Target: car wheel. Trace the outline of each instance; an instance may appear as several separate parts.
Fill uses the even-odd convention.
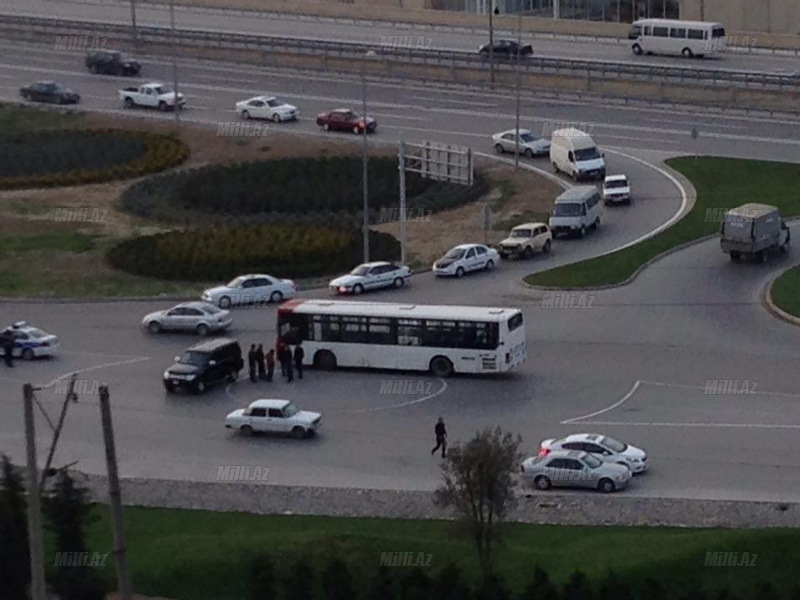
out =
[[[545,243],[542,248],[543,253],[549,253],[551,249],[551,240],[547,239]]]
[[[241,114],[242,119],[247,120],[249,120],[251,117],[250,113],[246,110],[243,110]]]
[[[248,425],[243,425],[240,429],[240,430],[243,435],[248,437],[252,435],[254,432],[252,427]]]
[[[524,154],[526,158],[531,159],[532,159],[534,155],[532,150],[529,148],[525,150]]]
[[[685,58],[692,58],[694,55],[691,49],[685,47],[682,51],[682,56]]]
[[[559,168],[555,162],[552,162],[552,166],[554,173],[559,174],[560,172]]]
[[[462,268],[464,267],[458,267],[456,271],[456,276],[457,278],[461,278],[464,276],[465,272],[466,271]]]
[[[634,44],[632,47],[633,53],[637,55],[640,55],[644,52],[639,44]]]
[[[609,479],[605,478],[601,479],[598,485],[598,489],[603,493],[613,493],[616,489],[614,482]]]
[[[134,107],[134,103],[132,99],[128,97],[124,99],[124,107],[128,109],[132,109]]]
[[[274,291],[270,296],[270,301],[273,303],[279,303],[283,300],[283,296],[282,292],[278,291]]]
[[[592,227],[596,230],[597,229],[599,228],[600,224],[600,217],[598,217],[595,221]]]
[[[197,326],[196,331],[198,335],[204,337],[209,335],[211,330],[210,329],[207,325],[201,323]]]
[[[730,257],[732,261],[737,261],[741,258],[741,254],[737,251],[731,251],[730,253]]]
[[[404,286],[405,282],[404,278],[400,277],[399,277],[394,280],[393,284],[395,288],[400,288]]]
[[[297,426],[299,427],[294,427],[292,430],[292,434],[295,439],[303,439],[308,436],[307,435],[306,430],[301,427]]]
[[[784,253],[788,253],[790,248],[790,239],[786,238],[788,239],[780,246],[780,250]]]
[[[500,155],[504,153],[505,152],[503,147],[500,143],[496,143],[494,147],[496,154]]]
[[[767,251],[765,250],[761,250],[757,255],[757,259],[759,263],[765,263],[767,260]]]
[[[434,377],[445,378],[449,377],[454,373],[454,369],[451,361],[445,357],[441,356],[436,356],[431,360],[429,370]]]
[[[573,171],[571,175],[571,178],[573,182],[578,182],[578,171],[576,170],[577,171]]]
[[[352,131],[353,131],[354,134],[359,134],[360,132],[360,130],[358,126],[354,126]]]
[[[218,304],[220,308],[225,309],[229,308],[231,305],[231,300],[228,296],[224,296],[219,299]]]
[[[172,384],[168,383],[165,383],[164,386],[167,393],[171,393],[170,394],[175,392],[175,388]]]
[[[336,369],[337,363],[335,355],[331,352],[327,350],[319,350],[314,356],[313,364],[315,368],[326,371],[332,371]]]
[[[490,259],[491,260],[488,260],[485,266],[486,271],[490,271],[494,269],[495,265],[494,261]]]
[[[168,105],[165,103],[167,102],[160,101],[158,105],[158,109],[163,112],[167,111],[168,109]]]
[[[28,361],[33,360],[34,356],[34,355],[33,351],[29,348],[25,348],[22,352],[20,357],[24,360]]]
[[[148,324],[147,330],[152,334],[156,334],[160,332],[161,330],[161,326],[158,322],[154,321],[153,321]]]
[[[579,237],[583,238],[586,236],[587,232],[587,229],[583,224],[580,228],[579,233]]]
[[[363,285],[359,284],[355,284],[353,288],[353,294],[358,295],[362,294],[364,291]]]
[[[280,123],[282,119],[281,120],[281,116],[277,113],[276,113],[272,115],[272,121],[276,123]]]
[[[239,371],[235,369],[231,371],[230,371],[227,377],[227,380],[232,383],[236,381],[239,377]]]
[[[94,74],[98,74],[98,70],[96,65],[91,65],[89,68],[90,73]]]
[[[544,491],[551,488],[552,484],[549,478],[545,476],[539,476],[534,479],[534,483],[537,489]]]
[[[530,258],[533,254],[532,248],[530,246],[526,246],[523,250],[522,255],[522,257],[526,259]]]
[[[325,132],[326,130],[326,132],[330,130],[330,127],[328,123],[324,123],[322,127]]]
[[[206,390],[206,384],[201,380],[195,384],[194,389],[194,390],[196,394],[201,394],[205,392]]]

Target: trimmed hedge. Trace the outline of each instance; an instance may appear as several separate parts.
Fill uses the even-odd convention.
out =
[[[316,277],[349,270],[362,260],[362,233],[357,228],[337,229],[328,227],[255,225],[171,232],[134,238],[119,243],[107,252],[107,260],[115,268],[137,275],[168,280],[195,281],[228,280],[239,274],[249,272],[266,272],[277,277],[296,278]],[[399,242],[391,235],[370,231],[370,255],[375,260],[396,260],[400,253]]]
[[[106,130],[51,130],[0,136],[0,189],[14,189],[78,185],[130,178],[161,171],[179,164],[189,157],[189,148],[177,137],[153,133],[110,129]]]
[[[121,209],[136,216],[170,222],[186,222],[198,224],[223,223],[294,223],[352,225],[361,218],[362,202],[362,166],[360,157],[322,157],[318,158],[301,158],[207,166],[151,178],[137,183],[126,190],[119,201]],[[415,214],[445,210],[477,200],[488,191],[489,185],[479,176],[471,187],[425,179],[413,172],[406,176],[407,206]],[[380,216],[385,221],[399,219],[399,213],[390,210],[399,206],[399,176],[396,159],[383,157],[370,158],[369,187],[371,221]]]

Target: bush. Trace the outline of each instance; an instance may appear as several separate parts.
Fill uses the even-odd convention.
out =
[[[185,161],[189,154],[188,148],[177,137],[151,133],[117,130],[46,130],[0,136],[0,189],[15,189],[77,185],[137,177],[147,173],[159,172]]]
[[[123,193],[120,203],[122,209],[137,216],[171,222],[215,223],[222,222],[311,222],[334,214],[337,224],[351,225],[362,216],[362,165],[358,157],[323,157],[286,159],[225,165],[212,165],[170,174],[136,183]],[[478,176],[474,185],[465,186],[426,179],[409,172],[406,178],[407,208],[414,213],[446,210],[475,200],[488,191],[488,184]],[[369,184],[370,218],[382,217],[385,222],[388,209],[399,207],[399,176],[396,159],[380,157],[370,159]]]
[[[110,249],[107,254],[108,261],[113,267],[133,274],[168,280],[197,281],[226,280],[245,272],[266,272],[278,277],[304,278],[321,276],[350,269],[362,259],[362,233],[356,228],[340,229],[327,227],[258,225],[254,226],[230,226],[179,232],[172,232],[134,238],[124,241]],[[376,260],[394,260],[400,255],[399,242],[391,235],[370,231],[370,245],[371,257]]]

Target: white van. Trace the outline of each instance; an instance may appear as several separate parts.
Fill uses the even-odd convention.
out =
[[[569,176],[575,181],[586,179],[598,179],[602,181],[605,177],[606,173],[604,158],[592,138],[586,133],[574,128],[556,130],[552,135],[550,150],[550,159],[556,173],[562,172]]]
[[[603,209],[599,190],[593,186],[577,186],[566,191],[556,198],[555,203],[549,222],[553,237],[563,234],[574,235],[584,237],[590,228],[595,229],[599,227]]]

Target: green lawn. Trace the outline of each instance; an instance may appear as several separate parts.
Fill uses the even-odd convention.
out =
[[[234,513],[208,513],[200,511],[126,508],[125,513],[134,588],[141,593],[185,600],[244,600],[247,567],[253,556],[265,552],[278,561],[278,572],[285,572],[283,567],[301,555],[318,567],[334,556],[347,560],[356,582],[365,585],[377,568],[382,552],[419,552],[432,555],[430,575],[453,561],[474,579],[477,569],[471,546],[456,533],[455,524],[438,521],[413,521],[287,516],[262,516]],[[624,580],[641,582],[649,576],[668,586],[678,585],[681,590],[699,586],[712,591],[729,586],[748,595],[760,581],[769,581],[784,591],[797,581],[795,566],[800,558],[800,532],[784,529],[745,531],[710,529],[590,527],[511,525],[505,543],[496,556],[500,574],[518,592],[529,580],[536,566],[540,566],[560,583],[578,568],[597,583],[612,570]],[[109,552],[112,544],[107,507],[96,507],[88,535],[90,551]],[[754,567],[704,567],[705,553],[719,551],[758,554]],[[113,562],[110,558],[103,574],[110,580],[113,576]],[[389,570],[399,578],[410,569],[398,567]]]
[[[771,289],[771,296],[774,303],[780,308],[790,314],[800,317],[800,267],[796,267],[787,271],[776,280]]]
[[[41,129],[58,128],[76,124],[81,120],[82,114],[73,110],[64,111],[48,110],[38,107],[0,102],[0,135],[8,134],[23,133]]]
[[[684,157],[667,161],[668,165],[680,172],[692,182],[697,192],[697,201],[694,209],[675,225],[655,237],[620,252],[527,276],[524,281],[532,285],[555,287],[585,288],[622,283],[647,261],[678,245],[718,231],[722,211],[749,202],[760,202],[778,206],[785,218],[800,214],[800,164],[795,164],[720,158],[702,158]]]

